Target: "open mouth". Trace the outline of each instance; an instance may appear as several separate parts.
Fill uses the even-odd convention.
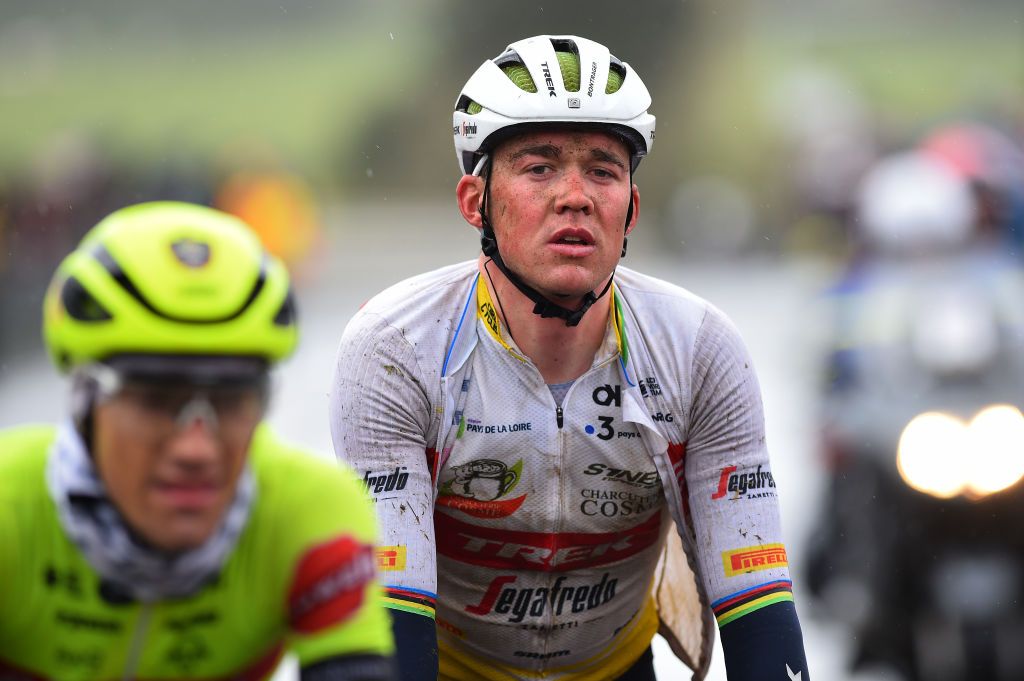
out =
[[[554,235],[551,243],[572,246],[590,246],[594,243],[592,237],[584,230],[562,230]]]

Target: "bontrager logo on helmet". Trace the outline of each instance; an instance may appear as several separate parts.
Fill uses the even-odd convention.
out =
[[[574,123],[597,126],[621,136],[631,148],[633,170],[650,150],[654,139],[655,117],[647,112],[652,100],[643,82],[627,63],[619,61],[603,45],[581,37],[543,35],[512,43],[500,56],[485,61],[469,79],[456,102],[453,118],[454,141],[459,165],[465,175],[479,172],[484,158],[496,144],[524,126],[542,125],[546,123]],[[587,74],[586,87],[582,87],[581,71]],[[473,134],[466,134],[467,126],[472,126]],[[538,91],[538,84],[543,84],[543,91]]]
[[[210,248],[208,244],[188,239],[181,239],[171,244],[172,251],[180,262],[188,267],[197,268],[204,266],[209,262],[210,256]]]

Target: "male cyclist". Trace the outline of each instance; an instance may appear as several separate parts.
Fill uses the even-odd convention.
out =
[[[455,193],[462,216],[481,232],[483,252],[477,259],[403,281],[369,301],[349,324],[340,345],[330,406],[336,453],[360,470],[375,500],[383,534],[382,567],[403,679],[432,678],[439,650],[439,677],[462,680],[534,678],[653,680],[650,643],[661,621],[674,649],[701,679],[706,673],[717,615],[731,681],[808,679],[765,441],[759,387],[737,332],[715,307],[679,288],[618,266],[641,206],[632,174],[655,140],[649,93],[635,72],[596,42],[572,36],[541,36],[514,43],[472,75],[455,104],[453,131],[462,176]],[[672,543],[685,547],[685,558],[658,560]]]
[[[51,355],[60,368],[71,372],[71,415],[60,427],[23,427],[0,434],[0,679],[268,679],[286,650],[297,654],[303,680],[380,680],[392,678],[392,639],[374,575],[375,522],[370,504],[351,472],[280,443],[261,421],[267,404],[270,366],[292,352],[297,339],[292,298],[285,266],[264,252],[256,236],[239,220],[211,209],[179,203],[152,203],[121,209],[103,220],[60,265],[44,301],[44,332]]]

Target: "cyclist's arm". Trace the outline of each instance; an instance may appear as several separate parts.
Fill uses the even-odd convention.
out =
[[[321,679],[391,681],[393,645],[387,613],[381,602],[381,593],[375,572],[376,523],[372,506],[352,471],[329,461],[310,459],[306,467],[282,468],[276,473],[289,476],[294,506],[284,509],[289,517],[280,519],[285,528],[278,534],[281,553],[293,556],[286,589],[288,644],[298,659],[303,679]]]
[[[401,679],[435,678],[437,666],[437,640],[434,619],[436,592],[436,562],[433,521],[433,487],[428,450],[434,441],[428,435],[434,411],[426,387],[437,384],[437,378],[424,376],[418,364],[414,349],[401,332],[374,314],[361,313],[350,322],[340,343],[330,397],[330,421],[335,451],[340,459],[350,464],[364,481],[374,499],[381,532],[378,566],[385,591],[385,604],[391,612]]]
[[[783,543],[775,480],[770,468],[759,385],[749,356],[736,330],[721,313],[712,308],[706,315],[696,342],[692,369],[692,397],[686,455],[686,474],[690,507],[704,580],[720,629],[729,681],[809,680],[800,627],[794,605],[786,551]]]
[[[349,656],[333,657],[300,668],[300,681],[390,681],[397,678],[392,659],[376,655],[347,655]]]

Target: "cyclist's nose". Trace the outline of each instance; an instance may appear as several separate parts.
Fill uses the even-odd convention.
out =
[[[194,465],[202,465],[217,458],[220,452],[219,425],[216,413],[213,408],[205,398],[197,398],[184,407],[175,422],[175,427],[170,446],[172,454],[179,463]]]
[[[202,424],[211,435],[216,435],[219,431],[219,421],[217,413],[207,397],[197,394],[182,407],[175,420],[175,427],[180,430],[189,430],[196,424]]]
[[[593,209],[593,200],[588,192],[583,171],[578,169],[570,168],[564,171],[560,179],[555,207],[557,212],[567,210],[580,211],[589,215]]]

